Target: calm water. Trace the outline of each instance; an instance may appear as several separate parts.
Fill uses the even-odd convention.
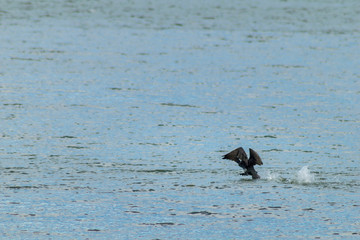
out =
[[[356,239],[360,237],[360,146],[359,141],[360,105],[360,2],[356,0],[288,1],[176,1],[155,0],[123,1],[106,0],[102,1],[12,1],[0,0],[0,130],[0,238],[5,239],[301,239]],[[265,164],[256,168],[262,179],[254,181],[239,174],[243,171],[234,163],[220,159],[222,155],[239,146],[255,148]]]

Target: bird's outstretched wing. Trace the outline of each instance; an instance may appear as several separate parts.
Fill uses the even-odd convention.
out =
[[[257,164],[258,165],[263,165],[263,163],[260,157],[257,152],[250,148],[249,151],[250,151],[249,166],[253,166]]]
[[[247,166],[248,164],[248,158],[246,153],[242,147],[240,147],[236,149],[223,156],[223,159],[227,159],[232,160],[240,164],[240,161],[244,161]]]

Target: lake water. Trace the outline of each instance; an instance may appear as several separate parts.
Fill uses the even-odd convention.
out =
[[[360,235],[360,145],[359,141],[360,105],[360,2],[356,0],[288,1],[273,0],[237,1],[167,1],[163,0],[41,1],[0,0],[0,135],[0,239],[358,239]],[[222,155],[240,146],[255,149],[263,159],[264,165],[255,167],[262,179],[256,180],[240,175],[242,171],[235,163],[221,159]]]

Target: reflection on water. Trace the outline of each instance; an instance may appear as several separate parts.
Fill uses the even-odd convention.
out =
[[[211,239],[218,238],[243,239],[302,238],[314,239],[355,238],[359,236],[359,168],[358,145],[360,109],[358,52],[359,27],[358,1],[253,1],[249,2],[187,1],[55,1],[8,1],[0,7],[1,44],[0,95],[1,141],[0,145],[1,237],[7,239],[77,238],[152,239]],[[232,163],[221,159],[223,154],[239,146],[257,149],[265,164],[256,169],[263,178],[256,181],[239,174],[244,171]]]

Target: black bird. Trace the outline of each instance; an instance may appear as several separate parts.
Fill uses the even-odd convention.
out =
[[[260,157],[257,152],[250,148],[249,149],[250,154],[250,158],[248,158],[246,153],[242,147],[240,147],[236,149],[223,156],[223,159],[226,159],[235,161],[240,167],[244,169],[245,173],[240,174],[245,176],[247,175],[251,175],[253,179],[257,179],[261,177],[257,174],[257,173],[254,168],[254,165],[263,165],[263,163]]]

